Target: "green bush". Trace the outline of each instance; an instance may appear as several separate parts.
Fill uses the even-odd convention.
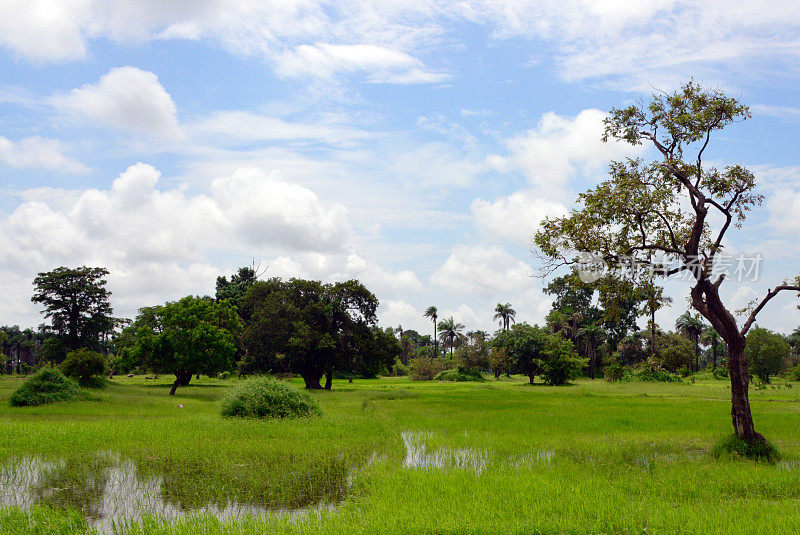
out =
[[[33,406],[73,399],[80,396],[80,391],[76,382],[66,377],[59,369],[51,368],[44,368],[28,379],[10,397],[11,406]]]
[[[788,372],[788,376],[789,380],[796,381],[800,381],[800,365],[797,365]]]
[[[64,361],[61,363],[60,368],[66,376],[77,380],[80,385],[86,387],[100,387],[105,385],[103,376],[106,369],[106,359],[102,354],[86,349],[79,349],[68,352]]]
[[[451,369],[440,372],[433,379],[439,381],[462,382],[472,381],[481,382],[486,380],[478,370],[467,370],[463,368],[457,368],[455,369]]]
[[[680,377],[663,370],[636,370],[625,374],[622,379],[624,381],[660,382],[664,382],[683,383],[683,381]]]
[[[222,416],[250,418],[287,418],[320,415],[321,411],[316,401],[307,394],[287,384],[272,378],[259,378],[244,382],[233,389],[221,401],[220,409]]]
[[[442,357],[435,357],[431,358],[425,357],[418,357],[411,360],[409,364],[409,376],[412,381],[424,381],[433,380],[437,374],[453,367],[452,359]]]
[[[625,375],[626,371],[625,367],[617,360],[613,358],[606,366],[604,370],[604,376],[607,381],[612,382],[622,380]]]
[[[391,371],[391,375],[396,377],[405,376],[409,375],[409,367],[405,365],[398,359],[397,359],[392,367]]]
[[[734,435],[730,435],[718,443],[714,445],[711,451],[713,457],[730,456],[744,458],[757,461],[766,462],[771,464],[780,459],[780,455],[775,446],[764,438],[760,437],[752,443],[741,439]]]

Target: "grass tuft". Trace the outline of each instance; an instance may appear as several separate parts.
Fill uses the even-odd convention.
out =
[[[714,446],[711,451],[712,455],[717,458],[727,456],[737,457],[766,463],[773,464],[780,459],[780,455],[776,447],[770,442],[759,435],[757,439],[752,442],[747,441],[739,438],[734,435],[729,435]]]

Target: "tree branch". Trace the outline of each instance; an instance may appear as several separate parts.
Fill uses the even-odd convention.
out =
[[[769,290],[767,294],[751,313],[740,331],[741,336],[745,336],[755,320],[757,315],[766,304],[781,291],[787,290],[800,292],[800,286],[782,284],[771,290]]]

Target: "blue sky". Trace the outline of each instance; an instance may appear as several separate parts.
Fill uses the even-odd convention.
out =
[[[316,0],[159,2],[73,0],[68,2],[0,0],[0,277],[4,282],[0,324],[38,325],[40,318],[30,299],[34,274],[61,265],[107,265],[117,314],[132,317],[138,307],[193,294],[213,293],[214,279],[256,259],[268,275],[362,280],[381,298],[380,322],[428,331],[422,312],[430,304],[471,328],[492,329],[491,312],[498,301],[513,303],[522,321],[541,322],[550,305],[529,249],[540,218],[565,212],[579,192],[602,180],[609,160],[650,154],[640,148],[599,142],[604,112],[660,89],[671,90],[689,79],[724,90],[751,106],[754,118],[723,132],[708,154],[715,164],[742,163],[755,171],[766,199],[742,231],[731,236],[730,251],[763,254],[760,278],[725,290],[730,305],[739,308],[800,268],[795,237],[800,229],[800,160],[798,154],[800,43],[800,2],[737,2],[566,2],[502,0],[341,2]],[[787,332],[800,324],[794,295],[776,298],[761,315],[761,325]],[[686,307],[687,283],[674,280],[666,285],[675,302],[657,318],[668,328]]]

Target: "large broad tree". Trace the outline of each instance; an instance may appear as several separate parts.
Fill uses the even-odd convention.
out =
[[[173,373],[176,377],[169,394],[174,395],[178,386],[189,386],[192,375],[201,373],[211,375],[231,369],[235,348],[234,340],[241,326],[235,307],[226,301],[216,302],[213,298],[188,296],[176,302],[170,302],[160,306],[142,308],[133,324],[125,329],[119,339],[118,347],[130,365],[145,367],[156,372]]]
[[[106,288],[106,277],[109,273],[106,268],[81,266],[77,268],[59,267],[49,272],[39,273],[34,280],[35,291],[31,300],[43,306],[43,315],[51,320],[53,329],[58,335],[67,351],[84,347],[98,348],[104,335],[115,328],[115,324],[109,299],[111,294]]]
[[[745,352],[753,374],[766,383],[770,383],[770,376],[784,371],[790,358],[791,350],[789,343],[784,336],[760,327],[756,326],[747,334],[747,344]]]
[[[330,390],[334,373],[358,373],[365,370],[371,375],[379,366],[374,366],[376,359],[381,366],[391,366],[398,353],[396,345],[388,340],[385,332],[374,331],[378,299],[356,279],[327,285],[321,282],[294,278],[287,281],[273,278],[268,280],[256,282],[244,296],[242,308],[245,325],[243,339],[246,352],[239,368],[245,373],[274,372],[288,372],[301,374],[308,389],[319,389],[321,379],[325,377],[325,388]]]
[[[609,180],[578,196],[578,206],[566,217],[545,220],[535,240],[542,253],[554,264],[574,264],[580,252],[600,255],[605,262],[615,265],[625,264],[648,265],[656,275],[668,276],[686,272],[693,282],[690,292],[692,306],[715,328],[727,345],[734,431],[737,437],[750,443],[764,442],[763,437],[755,430],[748,395],[749,373],[745,356],[746,336],[758,313],[782,290],[800,291],[800,281],[775,285],[753,308],[740,326],[719,293],[727,277],[714,268],[714,262],[722,250],[723,240],[730,229],[740,227],[750,209],[761,203],[763,197],[755,192],[756,181],[753,173],[738,164],[719,169],[704,163],[704,156],[713,136],[724,128],[749,117],[748,108],[718,90],[706,90],[691,81],[678,91],[654,95],[649,103],[642,102],[611,111],[606,121],[604,140],[620,140],[635,145],[645,144],[655,149],[658,159],[648,163],[638,159],[611,163]]]

